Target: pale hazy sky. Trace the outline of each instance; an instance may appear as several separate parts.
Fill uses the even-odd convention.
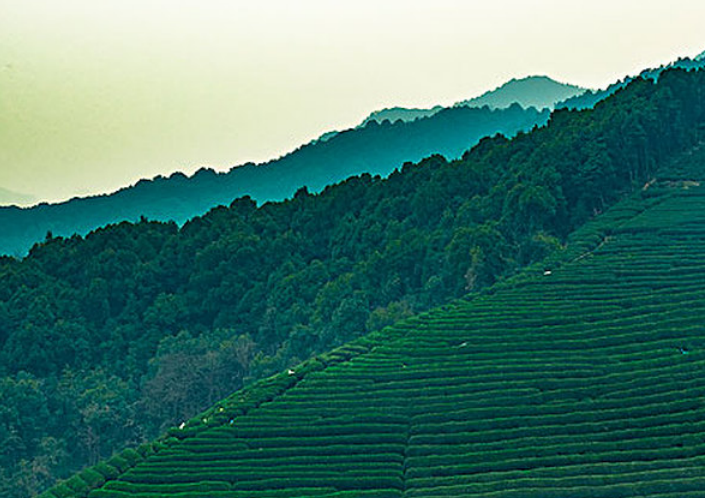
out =
[[[626,75],[705,51],[704,0],[485,0],[245,0],[0,0],[0,187],[51,201],[113,190],[142,178],[179,171],[190,173],[205,165],[221,170],[248,161],[264,161],[282,154],[330,130],[354,126],[373,110],[396,105],[420,107],[451,103],[473,97],[514,77],[541,74],[582,86],[602,87]]]

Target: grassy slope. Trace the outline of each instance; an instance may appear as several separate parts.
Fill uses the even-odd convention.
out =
[[[567,251],[474,299],[463,300],[390,328],[235,394],[155,444],[130,451],[48,492],[47,496],[86,496],[82,481],[107,482],[87,495],[93,498],[148,497],[409,497],[449,496],[516,497],[705,497],[705,328],[705,187],[673,179],[699,180],[690,160],[663,174],[669,182],[656,183],[576,232]]]

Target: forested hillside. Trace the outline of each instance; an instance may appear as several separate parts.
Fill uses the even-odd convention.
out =
[[[482,142],[456,162],[434,156],[383,179],[364,174],[314,195],[302,190],[290,201],[259,206],[246,197],[185,224],[150,222],[124,223],[99,230],[83,238],[49,238],[23,259],[0,259],[0,331],[3,410],[0,414],[0,465],[6,496],[25,496],[82,465],[110,455],[117,447],[142,442],[169,425],[176,424],[253,379],[294,365],[312,355],[469,292],[476,292],[561,248],[568,234],[630,192],[650,182],[659,166],[694,149],[705,133],[705,73],[670,70],[654,81],[637,80],[591,110],[554,112],[547,126],[509,140],[500,136]]]
[[[440,154],[451,160],[458,157],[485,136],[501,133],[510,136],[546,122],[549,113],[515,106],[505,110],[475,109],[448,109],[430,118],[411,123],[383,124],[371,123],[363,128],[348,130],[322,141],[314,141],[279,159],[260,165],[249,164],[233,168],[228,173],[217,173],[209,169],[202,169],[190,178],[178,172],[168,178],[159,177],[143,181],[110,195],[74,199],[60,204],[45,204],[30,208],[0,207],[0,254],[25,255],[33,244],[42,240],[49,231],[56,236],[84,235],[89,231],[108,224],[123,221],[137,221],[142,217],[159,221],[175,221],[180,224],[219,205],[228,205],[236,198],[247,194],[259,202],[288,199],[303,185],[313,193],[351,176],[364,173],[386,176],[407,161],[416,161],[433,154]]]
[[[705,264],[705,188],[692,181],[656,181],[573,234],[566,251],[551,258],[549,267],[535,266],[483,295],[472,296],[364,337],[224,399],[204,413],[169,430],[159,441],[117,455],[46,493],[42,498],[99,498],[207,496],[213,498],[410,498],[414,497],[573,498],[702,498],[705,494],[705,406],[705,336],[703,332]]]

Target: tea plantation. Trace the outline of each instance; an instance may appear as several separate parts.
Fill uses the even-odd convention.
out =
[[[380,331],[232,395],[199,417],[171,430],[159,441],[123,453],[76,476],[42,495],[47,498],[86,497],[341,498],[451,497],[532,498],[705,497],[705,187],[694,181],[664,181],[651,184],[574,234],[568,247],[560,254],[489,290]]]

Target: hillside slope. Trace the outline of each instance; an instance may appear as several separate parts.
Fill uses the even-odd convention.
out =
[[[80,497],[99,498],[194,496],[242,498],[307,497],[447,497],[544,498],[633,497],[692,498],[705,496],[705,332],[701,323],[705,312],[705,188],[692,179],[704,175],[688,170],[688,181],[673,179],[683,171],[676,168],[638,192],[574,234],[566,251],[475,298],[462,300],[398,324],[230,396],[205,413],[171,430],[168,437],[111,459],[42,495],[46,498]]]
[[[92,230],[110,223],[139,220],[142,216],[152,220],[184,222],[219,205],[228,205],[236,198],[247,195],[260,203],[288,198],[305,185],[313,193],[351,176],[366,173],[385,176],[408,161],[415,162],[433,154],[440,154],[450,159],[458,157],[484,137],[500,133],[510,136],[546,122],[549,113],[515,107],[503,110],[473,109],[448,109],[432,117],[414,122],[383,125],[372,123],[366,127],[342,132],[326,140],[308,144],[285,156],[262,165],[249,164],[233,168],[225,174],[203,168],[190,178],[178,172],[168,178],[158,177],[153,180],[144,180],[133,186],[109,195],[80,198],[57,204],[43,204],[32,208],[0,207],[0,254],[24,255],[34,243],[42,241],[49,231],[55,236],[84,235]]]

